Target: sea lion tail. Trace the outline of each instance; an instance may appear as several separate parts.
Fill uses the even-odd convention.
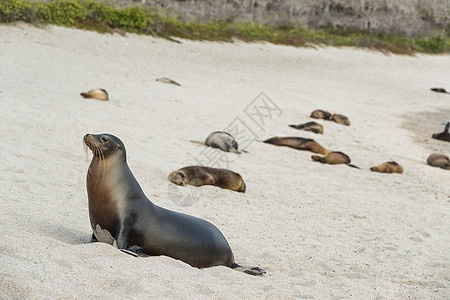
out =
[[[259,276],[266,274],[266,271],[258,267],[248,267],[242,266],[238,264],[234,263],[231,267],[233,269],[237,271],[243,272],[250,275]]]
[[[352,164],[349,163],[345,165],[347,165],[347,166],[355,168],[360,169],[360,168]]]

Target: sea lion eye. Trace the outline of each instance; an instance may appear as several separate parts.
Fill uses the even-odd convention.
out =
[[[109,139],[106,137],[102,136],[101,139],[102,142],[107,143],[109,142]]]

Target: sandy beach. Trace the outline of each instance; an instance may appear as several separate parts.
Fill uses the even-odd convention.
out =
[[[444,123],[450,121],[450,95],[430,92],[431,87],[450,88],[450,55],[428,55],[402,56],[361,49],[324,47],[298,48],[268,44],[223,43],[182,40],[178,43],[150,36],[107,34],[51,26],[40,28],[18,23],[16,26],[0,25],[0,161],[0,237],[0,298],[5,299],[239,299],[448,299],[450,292],[450,172],[426,165],[426,159],[433,151],[450,155],[450,144],[431,139],[431,134],[443,131]],[[148,198],[157,205],[205,219],[217,226],[227,239],[239,264],[262,267],[268,273],[262,277],[255,277],[224,267],[198,269],[166,256],[135,258],[103,243],[88,243],[91,233],[87,204],[86,175],[92,154],[85,152],[82,139],[86,133],[111,133],[121,138],[127,149],[128,164]],[[170,171],[199,162],[212,166],[225,167],[241,174],[248,186],[245,194],[209,186],[197,188],[175,186],[166,179]],[[326,165],[311,161],[312,153],[265,144],[260,141],[274,136],[296,136],[314,139],[326,148],[346,153],[361,170],[342,165]],[[239,142],[249,152],[238,155],[194,144],[190,140],[204,141],[210,132],[224,129],[244,132]],[[351,120],[351,127],[317,119],[324,127],[324,135],[292,129],[288,125],[313,121],[309,115],[315,108],[343,114]],[[371,172],[368,168],[394,159],[404,167],[404,174],[383,174]],[[81,98],[80,92],[102,87],[108,91],[110,100],[105,102]],[[180,86],[156,82],[159,77],[168,77],[179,82]]]

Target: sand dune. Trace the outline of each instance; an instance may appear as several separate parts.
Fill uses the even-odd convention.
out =
[[[429,87],[450,88],[450,56],[387,56],[378,52],[346,48],[297,48],[264,44],[194,42],[182,40],[180,44],[147,36],[106,34],[56,27],[38,28],[21,24],[0,27],[0,138],[1,181],[0,206],[0,299],[123,299],[173,298],[226,299],[234,298],[381,299],[445,299],[450,293],[450,216],[449,172],[426,165],[426,157],[434,151],[450,155],[449,144],[430,139],[432,133],[441,132],[450,115],[450,95],[430,92]],[[85,133],[104,133],[119,136],[127,147],[129,165],[146,194],[155,204],[206,219],[216,225],[228,239],[238,264],[261,266],[269,273],[263,277],[254,277],[223,267],[197,269],[168,257],[135,258],[105,244],[88,244],[91,232],[89,223],[85,179],[90,157],[86,160],[82,139]],[[247,183],[247,192],[243,194],[209,186],[200,188],[177,187],[167,181],[168,172],[205,159],[207,164],[226,167],[241,174]],[[310,159],[312,153],[260,143],[271,136],[297,136],[313,138],[326,148],[345,152],[361,170],[343,166],[322,165]],[[188,141],[202,141],[213,131],[234,128],[245,132],[241,141],[249,152],[241,155],[222,153]],[[324,126],[324,135],[296,130],[287,125],[311,121],[309,115],[316,108],[346,115],[351,121],[350,127],[316,119]],[[404,174],[382,174],[369,172],[369,167],[394,159],[404,167]],[[81,97],[80,92],[102,87],[108,91],[110,100],[105,102]],[[166,76],[182,84],[178,86],[154,81]]]

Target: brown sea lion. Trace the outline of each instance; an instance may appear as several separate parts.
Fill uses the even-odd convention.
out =
[[[315,133],[322,134],[323,134],[323,127],[321,124],[314,122],[307,122],[307,123],[296,125],[288,125],[293,128],[307,131],[311,131]]]
[[[328,150],[312,139],[303,138],[299,137],[274,137],[263,141],[266,143],[273,144],[279,146],[285,146],[300,150],[304,150],[309,151],[316,153],[323,154],[330,152],[330,150]]]
[[[329,120],[331,116],[331,113],[328,112],[323,110],[315,110],[311,113],[310,117],[312,118],[321,119]]]
[[[243,267],[235,263],[233,253],[226,239],[216,226],[205,220],[177,212],[165,209],[154,204],[147,198],[128,166],[126,156],[125,146],[119,138],[109,134],[102,134],[96,135],[88,134],[84,136],[84,143],[93,151],[93,157],[89,167],[86,181],[88,197],[90,223],[93,233],[92,240],[111,244],[125,252],[137,255],[165,255],[185,262],[194,267],[203,268],[223,265],[253,275],[261,275],[266,272],[258,267],[250,268]]]
[[[191,185],[195,186],[212,185],[239,192],[245,193],[246,187],[245,183],[240,174],[229,170],[202,166],[188,166],[169,173],[168,180],[178,185]]]
[[[444,154],[436,153],[432,153],[427,159],[427,163],[432,166],[441,168],[446,170],[450,170],[450,161],[448,156]]]
[[[339,124],[344,124],[342,125],[350,126],[350,122],[347,117],[341,114],[332,114],[330,118],[330,120],[335,122]]]
[[[401,165],[394,161],[389,161],[377,166],[371,167],[370,170],[375,172],[386,173],[403,173],[403,168]]]
[[[164,77],[156,79],[156,81],[165,83],[172,84],[179,86],[181,86],[181,84],[180,84],[174,80]]]
[[[85,98],[91,98],[100,100],[105,101],[109,100],[108,93],[103,89],[92,89],[87,92],[83,92],[79,94]]]
[[[360,168],[356,166],[349,163],[351,162],[350,157],[342,152],[334,151],[330,151],[324,156],[322,156],[312,155],[311,158],[313,161],[317,161],[322,163],[333,164],[345,164],[351,167],[358,168],[358,169]]]
[[[437,133],[432,135],[432,138],[445,141],[449,141],[450,143],[450,135],[449,130],[450,122],[448,122],[445,126],[444,131],[440,133]]]

